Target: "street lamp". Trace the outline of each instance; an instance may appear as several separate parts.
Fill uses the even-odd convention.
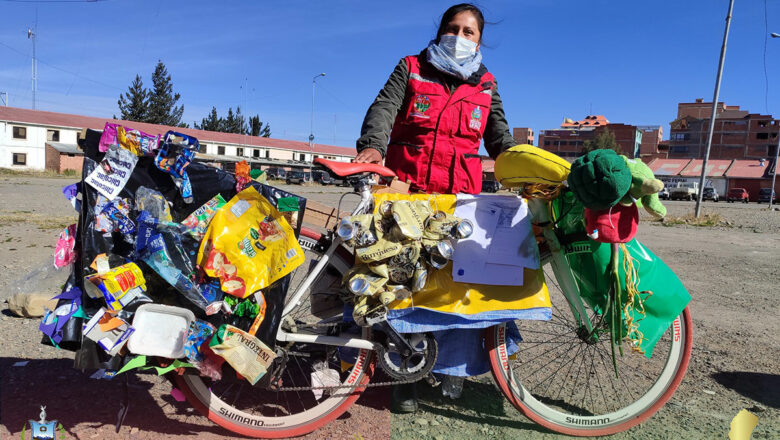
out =
[[[320,77],[323,77],[327,74],[321,73],[313,77],[312,84],[312,101],[311,114],[310,127],[309,144],[311,157],[309,162],[313,164],[313,140],[314,142],[313,128],[314,101],[316,80]],[[310,166],[310,174],[312,171],[314,166]]]
[[[780,152],[780,131],[778,131],[778,142],[776,146],[775,156],[774,161],[774,166],[771,183],[770,192],[769,208],[771,212],[772,210],[775,196],[774,189],[776,176],[777,172],[778,162],[778,155]],[[771,33],[771,38],[780,38],[780,34],[776,33]]]

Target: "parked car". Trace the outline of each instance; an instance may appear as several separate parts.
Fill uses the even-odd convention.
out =
[[[719,202],[719,195],[714,187],[705,187],[703,193],[702,200],[711,200],[715,202]]]
[[[312,171],[312,180],[323,185],[329,185],[337,183],[334,178],[326,171],[320,170],[316,170]]]
[[[282,180],[286,179],[286,171],[282,168],[270,168],[266,170],[268,180],[269,179],[277,179]]]
[[[680,182],[677,186],[670,189],[670,200],[687,200],[691,201],[698,197],[698,182]]]
[[[669,189],[665,186],[658,194],[659,198],[662,200],[669,200],[670,196]]]
[[[496,193],[501,187],[499,183],[495,181],[489,180],[483,180],[482,185],[482,192],[492,193]]]
[[[770,192],[771,192],[773,199],[773,203],[776,203],[778,200],[777,193],[769,188],[760,188],[757,202],[760,203],[764,202],[768,203],[770,200]]]
[[[749,201],[749,195],[746,189],[742,188],[733,188],[728,191],[727,197],[727,202],[731,203],[735,201],[746,203],[750,202]]]
[[[286,179],[286,184],[302,184],[305,182],[311,181],[311,177],[308,173],[301,171],[293,171],[288,173]]]

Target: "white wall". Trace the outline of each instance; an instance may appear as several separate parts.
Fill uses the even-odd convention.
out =
[[[58,142],[68,144],[76,144],[78,134],[80,130],[69,128],[63,128],[10,123],[4,121],[0,121],[0,167],[16,169],[24,169],[45,170],[45,146],[47,139],[47,130],[59,130],[60,134]],[[13,165],[13,153],[23,153],[27,155],[26,159],[27,163],[26,166],[17,165]],[[25,127],[27,130],[26,139],[13,139],[13,127]]]

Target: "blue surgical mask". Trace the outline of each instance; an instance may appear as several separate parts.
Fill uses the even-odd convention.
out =
[[[438,46],[450,55],[458,64],[463,64],[473,58],[477,50],[477,43],[461,37],[453,35],[442,35],[439,40]]]

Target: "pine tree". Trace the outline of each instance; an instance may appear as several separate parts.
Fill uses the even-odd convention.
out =
[[[211,111],[207,117],[203,118],[200,124],[196,123],[194,125],[196,129],[212,131],[221,131],[223,120],[218,115],[216,107],[212,107]]]
[[[171,77],[162,61],[158,61],[152,76],[153,88],[149,93],[147,122],[172,126],[178,126],[181,122],[183,111],[183,106],[175,106],[180,98],[180,93],[173,93]]]
[[[258,114],[249,118],[249,134],[252,136],[266,137],[270,137],[271,134],[270,129],[270,125],[267,123],[263,124],[260,119]]]
[[[229,108],[227,116],[222,120],[221,128],[219,131],[228,133],[245,134],[247,133],[246,122],[244,117],[241,113],[240,107],[239,106],[234,114],[232,107]]]
[[[121,119],[125,120],[143,122],[147,120],[149,109],[149,94],[148,90],[144,88],[140,75],[136,75],[135,79],[129,87],[127,92],[119,96],[118,105],[121,115]]]
[[[622,153],[620,146],[617,144],[615,134],[607,128],[597,134],[593,140],[585,142],[583,149],[583,155],[593,150],[600,149],[610,149],[621,155]]]

